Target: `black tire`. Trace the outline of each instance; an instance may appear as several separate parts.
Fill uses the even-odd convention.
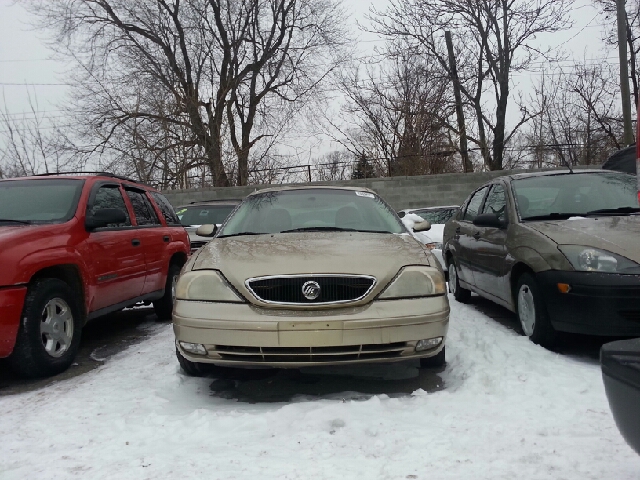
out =
[[[449,261],[448,271],[449,283],[449,290],[454,296],[457,301],[461,303],[468,303],[471,297],[471,291],[460,286],[458,278],[457,266],[453,257],[451,257]]]
[[[176,347],[176,355],[181,368],[187,376],[200,377],[205,376],[208,372],[207,365],[194,362],[192,362],[183,357]]]
[[[446,347],[443,347],[441,351],[437,355],[430,357],[420,359],[420,368],[437,368],[442,367],[446,365],[446,355],[445,351]]]
[[[31,378],[50,376],[63,372],[71,365],[77,353],[80,343],[83,320],[80,300],[68,284],[58,279],[41,279],[34,282],[29,288],[25,300],[15,347],[8,359],[11,368],[20,376]]]
[[[559,336],[558,332],[554,329],[550,321],[546,305],[537,283],[533,274],[526,272],[519,277],[515,293],[516,308],[516,312],[523,334],[529,337],[531,341],[542,346],[550,349],[556,346],[558,342]],[[533,317],[533,324],[530,323]]]
[[[175,282],[180,273],[181,266],[175,263],[171,263],[169,266],[163,297],[153,302],[154,310],[157,316],[157,319],[161,321],[170,321],[172,318],[172,314],[174,303],[174,295]]]

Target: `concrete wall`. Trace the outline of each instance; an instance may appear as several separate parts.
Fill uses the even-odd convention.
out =
[[[512,170],[508,171],[485,172],[462,174],[448,174],[421,176],[380,178],[356,180],[325,182],[312,182],[304,185],[326,185],[359,186],[370,188],[374,190],[380,195],[396,210],[410,208],[443,205],[458,205],[462,203],[473,189],[498,176],[521,172],[525,170]],[[179,190],[166,191],[165,195],[175,208],[193,201],[242,198],[250,193],[273,185],[256,186],[242,187],[221,187],[201,189]],[[535,170],[526,170],[530,172]]]

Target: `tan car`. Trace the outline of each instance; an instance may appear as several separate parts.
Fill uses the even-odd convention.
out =
[[[620,336],[640,336],[640,218],[635,176],[600,170],[582,170],[509,175],[498,178],[474,191],[453,219],[446,224],[444,232],[445,263],[449,273],[449,288],[459,302],[468,301],[472,291],[517,313],[523,332],[534,342],[550,347],[556,343],[559,332]]]
[[[442,366],[445,362],[445,340],[448,328],[449,308],[443,272],[437,261],[406,229],[396,215],[382,199],[371,190],[359,188],[320,187],[283,187],[259,191],[249,195],[215,234],[215,238],[188,260],[177,285],[173,322],[178,359],[186,374],[197,375],[203,372],[203,365],[294,367],[397,361],[419,359],[421,366]],[[203,225],[197,232],[201,235],[217,231],[213,225]],[[429,229],[428,221],[414,226],[415,231]]]

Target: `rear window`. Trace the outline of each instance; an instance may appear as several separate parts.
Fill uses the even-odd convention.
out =
[[[444,224],[452,218],[457,212],[459,208],[444,208],[440,209],[432,209],[412,212],[415,213],[425,220],[429,221],[432,224]]]
[[[158,206],[168,226],[169,225],[181,225],[180,220],[176,214],[172,206],[166,198],[161,194],[157,192],[150,192],[152,197]]]
[[[229,214],[235,209],[236,205],[193,205],[180,208],[178,211],[178,216],[180,219],[180,223],[184,226],[190,226],[208,224],[214,224],[218,225],[222,224]]]
[[[41,180],[8,180],[0,182],[0,225],[12,222],[37,223],[60,223],[70,220],[76,212],[84,181],[77,179],[45,179]]]

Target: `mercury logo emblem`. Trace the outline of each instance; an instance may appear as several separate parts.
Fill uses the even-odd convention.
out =
[[[320,294],[321,288],[319,284],[314,281],[308,281],[303,284],[302,288],[302,292],[305,298],[309,300],[314,300],[318,298]]]

